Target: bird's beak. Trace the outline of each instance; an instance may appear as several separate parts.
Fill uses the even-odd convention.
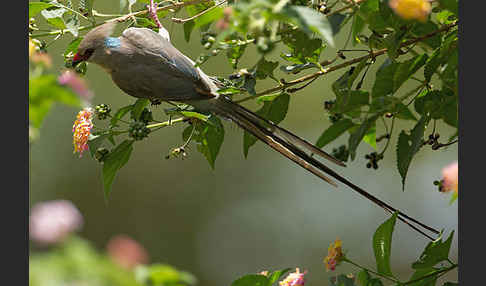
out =
[[[76,53],[73,58],[72,62],[72,66],[73,68],[77,65],[85,60],[84,57],[81,56],[77,53]]]

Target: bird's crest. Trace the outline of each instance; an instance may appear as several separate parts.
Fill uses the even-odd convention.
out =
[[[84,36],[82,41],[80,44],[79,48],[82,49],[86,47],[99,45],[104,44],[106,38],[110,36],[113,33],[116,26],[116,22],[112,21],[114,22],[108,22],[93,29]]]

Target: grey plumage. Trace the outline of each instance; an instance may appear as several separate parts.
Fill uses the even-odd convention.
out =
[[[217,93],[218,87],[216,83],[200,69],[194,67],[194,62],[179,51],[171,44],[168,38],[160,35],[149,29],[143,28],[128,28],[118,37],[120,45],[116,47],[106,47],[104,43],[106,38],[110,36],[114,29],[115,23],[109,22],[90,31],[81,42],[73,63],[84,60],[98,64],[111,74],[112,78],[116,85],[128,94],[135,97],[184,102],[202,110],[215,113],[234,122],[272,148],[310,172],[336,187],[338,185],[326,175],[330,175],[381,207],[390,212],[397,210],[347,180],[305,152],[310,152],[344,167],[343,163],[305,140],[280,127],[222,96]],[[439,233],[435,230],[400,212],[398,217],[420,233],[425,234],[404,220],[407,219],[433,232]]]

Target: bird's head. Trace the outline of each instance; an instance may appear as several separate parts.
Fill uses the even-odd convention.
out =
[[[103,57],[107,55],[105,51],[107,39],[109,39],[115,28],[117,22],[108,22],[93,29],[84,36],[78,47],[77,53],[74,56],[72,63],[73,67],[82,62],[85,61],[101,64]]]

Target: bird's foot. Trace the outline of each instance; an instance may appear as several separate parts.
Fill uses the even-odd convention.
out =
[[[162,100],[158,98],[149,98],[150,101],[152,106],[156,105],[160,105],[162,102]]]

